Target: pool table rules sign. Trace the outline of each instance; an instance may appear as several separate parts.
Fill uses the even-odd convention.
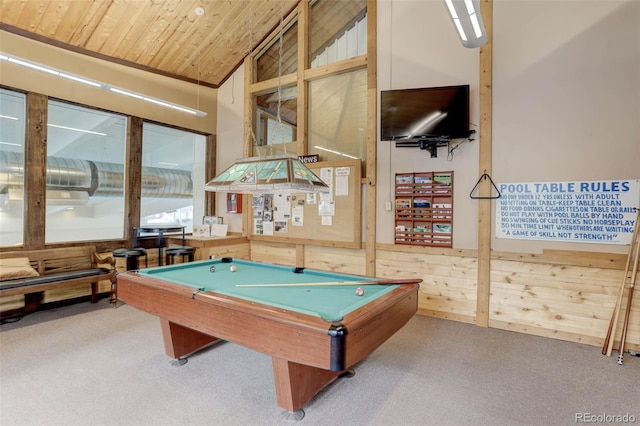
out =
[[[186,356],[216,341],[222,340],[238,344],[271,356],[277,404],[286,411],[287,420],[301,420],[304,416],[303,406],[328,384],[338,377],[352,373],[351,368],[366,357],[405,325],[417,311],[420,279],[387,280],[227,258],[221,258],[119,273],[117,278],[118,298],[137,309],[157,315],[160,319],[166,354],[174,360],[185,360]],[[357,288],[363,289],[365,294],[358,294]]]

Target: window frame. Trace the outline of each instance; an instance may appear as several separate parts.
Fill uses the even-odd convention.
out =
[[[4,89],[25,94],[27,98],[26,105],[25,165],[24,198],[24,205],[29,206],[24,213],[22,249],[28,250],[72,246],[95,245],[99,251],[108,252],[115,248],[133,244],[134,234],[133,227],[139,226],[142,159],[142,122],[152,122],[156,124],[202,135],[206,138],[205,145],[206,153],[204,160],[206,180],[215,177],[215,158],[216,142],[215,135],[192,129],[160,122],[89,105],[49,96],[34,92],[26,91],[4,85],[0,85]],[[87,108],[125,116],[127,120],[125,166],[124,213],[123,238],[113,239],[70,242],[58,242],[46,243],[45,238],[46,216],[46,179],[42,170],[46,170],[48,106],[49,99]],[[205,215],[215,215],[215,194],[203,193]],[[16,246],[0,246],[0,251],[11,249],[16,250]]]

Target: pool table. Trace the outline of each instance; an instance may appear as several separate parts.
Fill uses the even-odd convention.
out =
[[[402,327],[417,312],[419,279],[387,280],[227,258],[172,265],[119,273],[117,277],[118,298],[127,304],[160,317],[166,353],[170,358],[179,359],[217,340],[233,342],[271,356],[278,405],[291,413],[304,413],[301,409],[319,390],[367,356]],[[400,284],[370,284],[391,281]],[[365,294],[357,295],[357,288],[363,289]]]

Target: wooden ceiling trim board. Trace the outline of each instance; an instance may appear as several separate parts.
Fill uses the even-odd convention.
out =
[[[163,4],[158,2],[151,2],[139,19],[135,24],[137,30],[133,33],[129,32],[121,46],[119,46],[120,51],[119,56],[126,60],[133,62],[137,60],[145,48],[153,41],[153,36],[158,36],[160,28],[156,28],[157,18],[163,12]]]
[[[145,50],[138,59],[139,62],[152,67],[157,67],[157,63],[161,60],[164,55],[171,54],[172,50],[172,44],[175,33],[180,24],[177,20],[173,18],[174,16],[182,13],[186,14],[189,6],[184,4],[181,2],[177,2],[176,4],[172,4],[173,8],[166,15],[170,17],[166,21],[167,25],[161,35],[153,41],[149,49]]]
[[[195,65],[202,61],[198,59],[203,57],[203,49],[207,47],[206,38],[208,34],[212,34],[219,25],[212,26],[210,18],[206,16],[210,11],[201,16],[195,15],[195,9],[196,5],[192,4],[191,8],[188,10],[169,40],[163,48],[160,55],[156,56],[153,62],[153,66],[164,69],[165,68],[175,69],[177,73],[186,75],[193,78],[198,78],[198,71]],[[211,4],[222,4],[228,7],[227,3],[216,2]],[[166,51],[170,49],[176,52],[174,55]],[[210,65],[205,62],[205,67]]]
[[[105,2],[90,2],[87,10],[81,21],[83,24],[78,26],[76,31],[73,34],[70,39],[55,39],[56,41],[64,43],[84,49],[86,49],[87,42],[92,36],[96,26],[108,11],[109,4]],[[83,5],[88,4],[85,2],[77,2]],[[73,26],[72,21],[68,25]]]
[[[65,22],[82,23],[86,22],[87,7],[83,3],[85,2],[76,1],[72,2],[69,2],[69,6],[64,16]],[[73,44],[72,38],[79,28],[81,28],[85,25],[65,25],[59,24],[51,37],[51,38]]]
[[[11,0],[2,0],[0,3],[0,10],[2,11],[1,20],[7,20],[10,22],[14,22],[18,20],[21,15],[26,2],[18,2]]]
[[[232,16],[231,23],[235,28],[242,28],[242,25],[248,25],[242,18],[242,13],[246,6],[241,2],[237,2],[230,5],[232,6],[225,15],[225,22],[219,21],[218,25],[201,40],[200,46],[207,46],[200,52],[193,52],[188,59],[188,63],[183,65],[179,70],[180,74],[188,71],[190,67],[188,66],[196,61],[198,56],[203,56],[207,58],[205,65],[208,74],[219,78],[219,69],[221,68],[217,63],[224,64],[224,58],[229,57],[229,51],[240,50],[244,52],[241,57],[244,57],[249,48],[248,41],[242,42],[241,38],[237,38],[234,43],[228,40],[229,34],[225,34],[225,30],[223,24],[229,25],[229,16]],[[239,32],[244,33],[241,29]]]
[[[38,27],[43,15],[42,11],[46,10],[46,6],[43,2],[35,1],[26,1],[21,11],[19,17],[17,21],[19,26],[22,28],[27,28],[29,31],[36,32],[38,31]],[[35,22],[36,17],[40,18]]]
[[[195,18],[192,22],[190,19],[190,28],[184,32],[182,39],[178,41],[180,46],[185,46],[190,45],[191,47],[184,50],[183,54],[186,60],[182,68],[178,68],[178,72],[182,73],[190,70],[190,68],[199,63],[206,65],[209,62],[213,63],[213,59],[207,59],[210,57],[206,53],[211,50],[212,44],[211,38],[213,34],[222,32],[223,19],[218,19],[232,12],[233,9],[238,7],[237,3],[221,2],[216,2],[209,5],[205,9],[204,15],[199,17],[194,14]],[[166,62],[161,62],[159,66],[163,66]],[[206,58],[203,62],[202,55]],[[172,60],[168,56],[167,61]],[[202,18],[206,16],[210,19]],[[209,18],[213,16],[219,18]]]
[[[51,2],[43,14],[38,26],[38,30],[44,35],[48,37],[53,37],[63,18],[66,14],[70,6],[70,2]],[[45,19],[45,17],[49,17],[54,15],[56,19]]]
[[[129,9],[127,7],[126,13],[121,19],[114,23],[110,36],[104,38],[104,42],[99,52],[109,56],[117,56],[117,52],[122,49],[123,43],[127,40],[137,40],[142,34],[135,23],[142,21],[142,16],[147,9],[144,2],[135,1],[130,3]]]
[[[166,2],[162,2],[156,16],[150,16],[148,30],[139,42],[134,44],[124,57],[128,60],[146,65],[148,64],[147,58],[150,51],[157,52],[160,38],[169,36],[163,35],[169,30],[170,24],[170,17],[173,11]]]
[[[119,21],[122,22],[129,13],[129,8],[122,4],[118,3],[112,3],[98,24],[93,31],[85,46],[87,49],[96,51],[102,54],[107,54],[104,48],[112,37],[122,37],[117,31]],[[133,2],[131,7],[134,8],[137,2]],[[139,5],[143,3],[138,3]]]

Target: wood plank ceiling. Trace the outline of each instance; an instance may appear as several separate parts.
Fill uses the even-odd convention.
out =
[[[262,41],[297,4],[298,0],[87,0],[29,1],[25,0],[0,0],[0,29],[74,51],[164,75],[212,87],[219,87],[242,62],[243,58]],[[205,11],[202,15],[196,13],[199,6]]]

